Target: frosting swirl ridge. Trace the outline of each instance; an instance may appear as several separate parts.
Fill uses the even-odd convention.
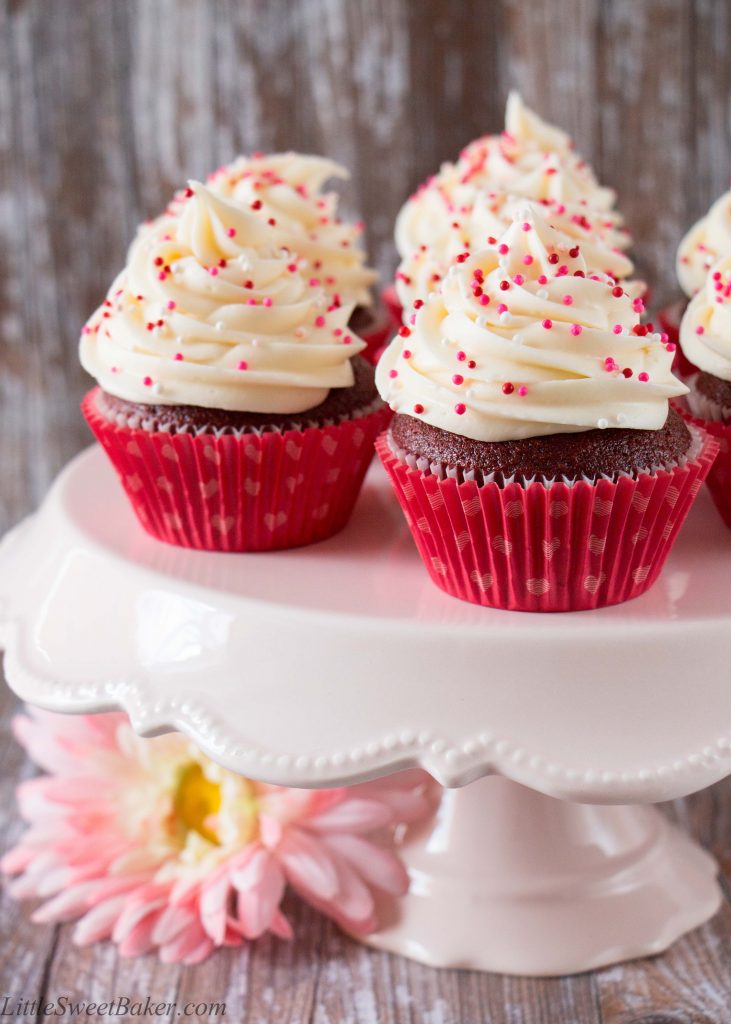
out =
[[[112,285],[106,300],[83,328],[79,354],[84,368],[110,393],[132,402],[191,405],[244,412],[297,413],[314,407],[326,398],[330,388],[353,385],[351,359],[365,344],[346,327],[353,305],[342,305],[302,268],[297,256],[283,247],[269,225],[240,204],[225,199],[200,183],[192,182],[178,210],[143,227],[130,247],[127,265]]]
[[[496,244],[473,254],[461,253],[436,293],[420,305],[410,324],[403,327],[380,360],[375,378],[381,395],[395,411],[415,416],[434,426],[481,441],[500,441],[603,427],[660,429],[668,416],[668,399],[688,391],[671,373],[672,353],[640,320],[644,306],[611,277],[589,265],[580,244],[571,244],[531,205],[519,212]]]
[[[710,268],[718,258],[731,252],[731,188],[715,201],[706,215],[694,224],[682,239],[678,249],[676,261],[676,271],[679,282],[684,292],[691,297],[703,288],[707,273]]]
[[[614,210],[615,192],[599,185],[591,168],[574,150],[571,140],[562,130],[549,125],[524,105],[518,93],[512,92],[507,101],[505,130],[499,135],[485,135],[466,146],[455,163],[447,163],[408,200],[398,215],[395,236],[401,262],[395,283],[402,306],[410,305],[414,298],[430,292],[458,251],[483,245],[488,236],[500,234],[511,221],[518,200],[529,199],[544,206],[552,223],[568,236],[587,246],[592,243],[591,264],[622,279],[631,275],[634,266],[622,251],[631,245],[630,233],[623,229],[621,215]]]
[[[365,252],[359,245],[362,223],[342,221],[338,214],[339,196],[334,192],[323,192],[323,186],[330,178],[349,179],[349,172],[338,163],[323,157],[287,152],[269,155],[242,156],[212,173],[207,183],[212,191],[255,212],[258,219],[270,226],[276,234],[277,243],[309,261],[311,271],[322,278],[324,286],[330,291],[338,294],[343,302],[370,305],[372,301],[370,290],[377,278],[376,272],[365,265]]]
[[[731,381],[731,250],[727,255],[718,260],[707,273],[704,286],[689,303],[680,325],[680,343],[684,353],[691,362],[701,370],[727,381]]]

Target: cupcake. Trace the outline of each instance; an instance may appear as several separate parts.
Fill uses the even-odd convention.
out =
[[[193,181],[172,212],[143,227],[130,249],[127,265],[112,285],[105,302],[84,327],[80,345],[81,364],[99,383],[83,400],[83,414],[113,464],[142,525],[157,538],[185,547],[230,551],[258,551],[302,545],[327,538],[346,524],[372,454],[373,441],[390,415],[375,391],[372,368],[359,355],[365,345],[348,327],[353,305],[339,302],[272,225],[246,206]]]
[[[692,299],[703,287],[709,270],[719,257],[731,253],[731,189],[715,201],[706,215],[694,224],[680,242],[676,257],[676,272],[679,283],[687,299]],[[679,327],[687,301],[680,298],[659,312],[659,321],[672,342],[677,342],[679,337]],[[695,370],[681,348],[677,353],[676,368],[681,375],[687,375]]]
[[[400,211],[396,226],[396,244],[401,260],[396,276],[396,292],[403,308],[409,311],[415,299],[423,298],[436,288],[458,253],[482,248],[489,238],[499,237],[528,199],[533,202],[570,245],[579,244],[590,265],[619,280],[631,277],[634,265],[624,252],[632,241],[614,207],[615,192],[599,185],[590,167],[575,152],[570,138],[563,131],[548,125],[524,105],[517,93],[509,94],[504,133],[485,136],[468,145],[455,163],[444,163],[439,173],[420,187]],[[642,287],[635,283],[632,290],[640,295]]]
[[[687,380],[690,390],[686,401],[692,413],[708,432],[719,439],[720,453],[709,475],[708,484],[715,502],[726,524],[731,528],[731,249],[728,254],[717,261],[707,272],[704,285],[688,305],[680,326],[680,344],[685,358],[698,369]]]
[[[259,219],[273,226],[279,244],[295,252],[338,302],[353,307],[349,325],[367,344],[363,355],[371,359],[386,340],[390,323],[388,315],[374,304],[372,290],[377,280],[377,273],[366,265],[364,252],[360,244],[363,223],[343,221],[338,214],[339,196],[333,191],[324,192],[323,187],[329,179],[349,179],[349,172],[336,162],[323,157],[287,152],[278,154],[243,156],[213,172],[206,181],[211,190],[252,210]]]
[[[656,579],[717,449],[716,441],[669,409],[669,400],[687,390],[671,373],[672,352],[640,320],[643,300],[630,296],[611,276],[589,266],[580,245],[572,245],[531,207],[516,218],[496,243],[476,253],[460,253],[437,292],[418,308],[413,326],[404,326],[379,362],[375,378],[380,392],[397,415],[377,446],[428,571],[442,590],[474,603],[513,610],[560,611],[594,608],[627,600],[646,591]]]

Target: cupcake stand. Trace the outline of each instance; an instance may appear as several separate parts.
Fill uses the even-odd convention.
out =
[[[539,975],[570,973],[658,951],[714,914],[721,901],[714,860],[649,805],[700,790],[731,772],[731,688],[729,674],[731,536],[702,493],[659,581],[649,593],[629,604],[592,612],[546,616],[485,610],[449,598],[434,587],[424,570],[380,466],[374,464],[350,526],[337,537],[308,549],[260,555],[226,555],[178,550],[151,539],[140,529],[101,451],[96,446],[77,457],[58,478],[38,513],[10,532],[0,548],[0,633],[9,683],[23,700],[60,712],[89,712],[123,708],[143,735],[181,729],[221,765],[246,775],[289,786],[326,787],[420,766],[446,788],[433,819],[402,837],[402,852],[412,880],[407,897],[381,906],[382,929],[366,941],[430,964]]]

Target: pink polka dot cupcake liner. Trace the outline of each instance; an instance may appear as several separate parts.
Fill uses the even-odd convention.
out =
[[[421,557],[434,583],[448,594],[474,604],[514,611],[557,612],[587,610],[624,602],[647,591],[657,579],[679,531],[717,455],[718,441],[694,426],[691,457],[681,465],[655,469],[611,480],[495,484],[466,481],[419,471],[397,457],[385,432],[375,445],[398,498]]]
[[[324,540],[341,530],[348,521],[373,454],[375,439],[390,420],[390,411],[383,407],[334,425],[287,431],[239,434],[171,433],[121,426],[103,416],[96,407],[97,387],[84,396],[81,412],[112,463],[141,525],[155,538],[180,547],[228,552],[266,551],[302,546]]]
[[[724,410],[716,404],[709,401],[692,388],[692,375],[686,382],[691,388],[691,395],[687,396],[684,402],[673,403],[687,422],[703,429],[715,439],[719,447],[719,453],[708,475],[706,482],[714,503],[726,526],[731,527],[731,410]],[[685,403],[692,405],[692,413]]]

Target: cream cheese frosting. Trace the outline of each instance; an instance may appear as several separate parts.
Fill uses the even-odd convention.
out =
[[[339,196],[333,191],[324,192],[323,187],[329,179],[348,179],[350,173],[336,162],[323,157],[287,152],[278,154],[241,157],[209,175],[207,183],[212,191],[255,212],[259,219],[276,229],[279,243],[309,262],[309,269],[321,279],[328,290],[339,295],[342,302],[369,306],[372,301],[371,289],[377,278],[376,272],[366,266],[364,252],[359,243],[362,230],[362,223],[342,221],[338,214]]]
[[[173,213],[144,226],[130,248],[127,265],[112,285],[105,302],[84,327],[80,344],[81,363],[107,392],[132,402],[198,406],[236,411],[281,414],[302,412],[322,403],[331,389],[353,385],[351,358],[366,346],[347,326],[353,305],[342,303],[282,240],[283,234],[241,203],[230,200],[199,183],[192,181]]]
[[[392,409],[451,432],[482,441],[501,441],[599,428],[660,429],[667,419],[669,398],[688,391],[671,373],[673,356],[663,337],[639,322],[644,308],[641,298],[631,296],[614,278],[590,266],[579,243],[572,245],[532,206],[525,206],[495,243],[471,255],[468,251],[458,256],[440,287],[427,301],[417,300],[417,310],[384,353],[375,373],[378,389]]]
[[[395,235],[401,262],[396,277],[396,290],[404,308],[434,288],[455,255],[466,248],[474,249],[484,244],[488,236],[500,234],[511,220],[518,199],[527,199],[542,203],[555,226],[584,246],[593,245],[592,265],[623,279],[633,272],[633,264],[623,252],[632,241],[622,226],[622,217],[613,209],[615,193],[599,185],[591,168],[575,153],[570,138],[559,129],[549,125],[525,106],[517,92],[509,95],[506,112],[506,130],[499,135],[486,135],[467,146],[455,163],[447,163],[409,199],[398,215]]]
[[[727,255],[718,260],[707,273],[703,287],[691,301],[687,308],[680,325],[680,344],[685,355],[700,370],[727,381],[731,381],[731,250]]]
[[[708,271],[718,258],[731,252],[731,189],[716,200],[706,215],[693,225],[683,238],[679,246],[676,261],[676,271],[679,282],[684,292],[690,297],[696,294],[704,285]]]

